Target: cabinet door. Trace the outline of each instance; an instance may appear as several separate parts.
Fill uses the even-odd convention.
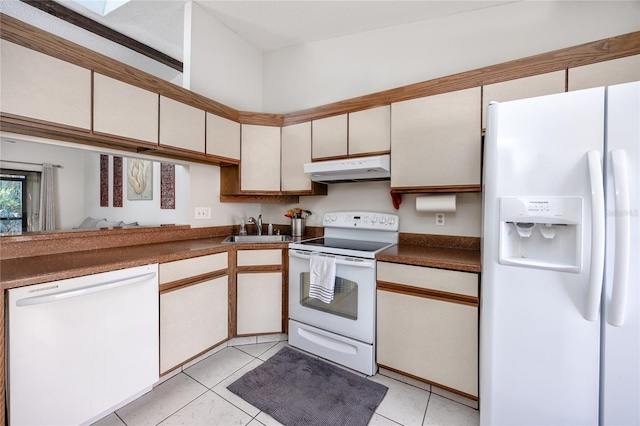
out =
[[[445,387],[462,392],[473,397],[478,397],[478,312],[476,307],[463,304],[385,291],[377,290],[377,363]]]
[[[160,370],[162,374],[195,357],[228,338],[228,279],[226,275],[225,276],[169,291],[160,295]]]
[[[157,144],[158,140],[158,130],[159,120],[158,116],[159,106],[159,95],[109,77],[94,72],[94,117],[93,128],[95,132],[119,136]]]
[[[282,152],[281,187],[282,191],[310,191],[312,185],[310,177],[304,173],[303,164],[311,162],[311,122],[307,122],[294,125],[288,126],[282,128],[282,135],[281,148]]]
[[[265,272],[263,273],[237,273],[237,335],[269,333],[282,333],[282,272]]]
[[[573,68],[569,68],[568,73],[568,87],[569,91],[578,90],[596,87],[613,85],[636,81],[640,81],[640,55],[626,57]]]
[[[486,128],[486,114],[489,103],[493,101],[502,102],[565,92],[566,79],[564,70],[555,72],[547,73],[483,86],[482,103],[482,129]]]
[[[341,156],[346,156],[348,152],[347,147],[347,114],[340,115],[312,121],[312,155],[313,159],[325,158]]]
[[[239,160],[240,158],[240,123],[206,112],[206,154]]]
[[[241,148],[241,191],[280,191],[280,128],[276,127],[256,125],[242,125]]]
[[[349,114],[348,125],[348,147],[349,155],[386,152],[390,151],[390,129],[391,117],[390,106],[383,106]]]
[[[160,130],[159,141],[161,145],[169,146],[184,149],[201,153],[205,153],[205,111],[196,108],[163,96],[160,96]]]
[[[91,128],[91,71],[1,39],[0,52],[1,56],[0,67],[0,105],[2,112],[88,130]]]
[[[480,109],[481,105],[479,87],[395,103],[391,107],[393,120],[391,126],[391,188],[416,187],[446,187],[462,185],[480,185],[481,147]]]

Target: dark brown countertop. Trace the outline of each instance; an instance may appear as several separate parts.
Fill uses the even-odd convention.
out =
[[[376,255],[376,260],[389,262],[453,270],[479,273],[481,270],[481,258],[479,249],[457,248],[431,246],[410,244],[405,244],[401,243],[381,252]]]
[[[259,249],[282,248],[285,243],[233,244],[222,243],[223,237],[208,238],[148,244],[141,245],[38,256],[1,260],[0,265],[0,280],[3,290],[22,286],[42,283],[153,263],[164,263],[187,258],[223,252],[234,248],[251,249]]]
[[[0,260],[0,282],[2,290],[28,285],[36,284],[154,263],[163,263],[237,249],[269,249],[286,247],[286,243],[229,244],[221,242],[226,236],[210,236],[203,238],[195,238],[180,240],[131,244],[118,247],[108,246],[100,248],[43,255],[33,255]],[[390,262],[471,272],[480,272],[480,251],[477,239],[462,237],[423,236],[415,234],[401,235],[400,243],[376,255],[377,260]],[[303,238],[310,238],[316,235],[307,235]]]

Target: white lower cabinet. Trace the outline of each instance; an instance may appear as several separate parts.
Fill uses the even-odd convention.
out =
[[[391,369],[473,398],[478,397],[478,305],[470,300],[477,295],[478,279],[476,274],[378,262],[377,321],[377,362],[379,366]],[[449,277],[452,281],[455,294],[446,288]],[[405,277],[410,277],[411,282],[406,282]]]
[[[160,374],[165,373],[187,362],[229,338],[229,281],[227,273],[228,263],[228,252],[223,252],[164,263],[159,265],[160,301]]]
[[[160,372],[164,373],[200,354],[224,340],[228,338],[228,276],[224,276],[179,288],[160,294]]]
[[[282,333],[282,272],[262,272],[260,273],[237,273],[237,335],[272,333]]]
[[[236,335],[247,335],[273,333],[281,333],[283,320],[283,298],[282,249],[260,249],[256,250],[237,250],[237,273],[236,277],[237,289]]]

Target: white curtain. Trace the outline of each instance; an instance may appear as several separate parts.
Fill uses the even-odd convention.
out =
[[[55,207],[54,184],[53,166],[49,163],[43,163],[41,182],[40,203],[40,215],[39,222],[41,231],[55,230]]]

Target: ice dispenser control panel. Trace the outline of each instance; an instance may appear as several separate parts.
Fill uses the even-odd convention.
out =
[[[500,201],[500,263],[509,265],[574,272],[579,272],[581,268],[582,250],[582,233],[583,199],[579,197],[502,197]]]

